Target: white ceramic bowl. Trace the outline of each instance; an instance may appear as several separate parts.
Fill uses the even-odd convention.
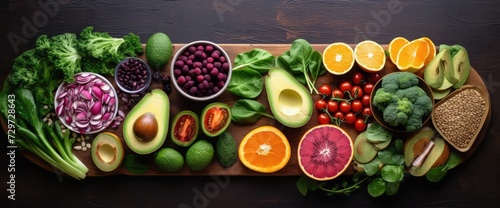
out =
[[[231,78],[232,70],[232,64],[230,58],[224,49],[218,45],[212,42],[208,41],[200,40],[202,41],[196,41],[189,43],[185,45],[176,52],[171,62],[170,71],[170,75],[172,79],[172,82],[176,90],[184,96],[192,100],[199,101],[203,101],[210,100],[217,97],[225,91]],[[216,93],[209,95],[203,96],[198,96],[190,94],[177,83],[177,77],[174,72],[176,62],[179,56],[180,56],[192,46],[196,46],[199,45],[211,45],[215,49],[220,51],[222,56],[226,57],[226,61],[229,65],[226,75],[227,77],[224,86],[219,89]]]
[[[75,82],[70,84],[66,83],[62,83],[58,88],[54,99],[54,103],[57,115],[62,124],[68,129],[80,134],[92,134],[97,133],[105,129],[112,123],[118,112],[118,100],[116,91],[111,83],[104,77],[98,74],[89,72],[83,72],[75,74]],[[101,102],[101,110],[97,113],[93,113],[91,109],[96,102]],[[94,93],[98,89],[91,89],[95,86],[97,87],[102,91],[102,96],[97,96],[98,92]],[[78,101],[70,101],[75,99],[70,99],[70,97],[74,97],[79,96]],[[85,100],[85,95],[90,95],[90,99]],[[87,128],[83,128],[84,124],[89,126]],[[83,122],[77,122],[77,120],[81,120]],[[65,95],[61,94],[65,92],[67,93]],[[79,118],[76,117],[80,113]],[[104,114],[109,113],[108,116]]]

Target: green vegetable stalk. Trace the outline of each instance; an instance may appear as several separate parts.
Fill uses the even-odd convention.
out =
[[[18,146],[35,154],[51,165],[72,177],[79,180],[85,178],[88,169],[72,152],[71,147],[74,140],[69,138],[69,132],[63,135],[58,125],[54,125],[50,126],[39,119],[36,109],[36,105],[31,91],[26,89],[17,89],[13,95],[15,95],[15,100],[16,112],[15,110],[16,136],[15,141]],[[0,94],[0,101],[2,106],[7,106],[7,92],[3,90]],[[4,107],[0,107],[2,117],[7,118],[7,109]]]

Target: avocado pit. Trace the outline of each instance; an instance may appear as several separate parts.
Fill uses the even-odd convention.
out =
[[[133,132],[137,139],[144,142],[148,142],[154,139],[156,136],[158,132],[158,122],[154,114],[150,112],[147,112],[137,118],[133,125]]]

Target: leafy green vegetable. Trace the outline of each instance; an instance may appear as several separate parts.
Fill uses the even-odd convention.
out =
[[[130,172],[137,174],[142,174],[148,171],[150,167],[149,166],[148,162],[142,157],[138,155],[134,154],[127,154],[124,158],[123,164],[124,162],[124,167]]]
[[[372,176],[379,172],[380,166],[381,163],[379,158],[374,158],[373,160],[365,164],[364,168],[364,172],[365,172],[367,176]]]
[[[455,152],[451,152],[449,157],[447,163],[441,166],[436,167],[432,168],[426,173],[426,177],[428,181],[433,182],[438,182],[442,180],[449,170],[457,166],[461,161],[462,160],[460,156]]]
[[[245,98],[254,98],[258,96],[262,92],[263,86],[263,82],[262,75],[258,72],[249,68],[240,68],[240,69],[232,71],[231,79],[228,85],[227,90],[238,96]]]
[[[314,93],[319,94],[315,87],[315,83],[318,77],[326,72],[326,70],[323,66],[322,61],[322,57],[320,52],[313,50],[312,46],[304,39],[296,39],[292,44],[290,50],[285,52],[277,58],[276,62],[276,66],[284,69],[294,76],[297,80],[303,84],[307,85],[311,93],[316,92]]]
[[[388,141],[392,139],[392,133],[377,122],[373,122],[367,129],[366,132],[366,137],[369,142],[374,143],[379,143]]]
[[[265,50],[256,48],[250,51],[238,54],[234,61],[234,65],[233,70],[236,70],[248,67],[249,68],[254,70],[260,73],[261,74],[267,73],[269,70],[274,64],[275,57],[272,54]]]
[[[113,75],[116,64],[125,58],[128,57],[143,53],[142,45],[138,36],[132,33],[130,33],[122,38],[111,37],[108,33],[94,31],[92,27],[89,26],[82,30],[80,34],[79,48],[80,52],[84,57],[82,60],[82,69],[85,71],[93,72],[101,74]]]
[[[400,182],[387,182],[386,190],[386,194],[390,196],[395,195],[398,191],[400,186]]]
[[[354,174],[352,180],[353,184],[349,184],[347,181],[342,181],[340,185],[336,184],[331,188],[327,188],[327,182],[319,182],[312,179],[304,175],[299,178],[296,183],[297,188],[302,195],[305,196],[309,190],[314,191],[318,189],[326,193],[327,196],[331,196],[335,194],[343,194],[348,196],[351,193],[360,189],[362,183],[368,179],[368,177],[364,177],[364,178],[360,180],[360,177],[365,175],[361,172],[356,172],[358,173]]]
[[[381,162],[386,165],[402,165],[404,162],[404,156],[401,154],[399,154],[395,146],[393,145],[383,150],[378,151],[377,155]]]
[[[386,192],[386,188],[387,184],[382,178],[376,178],[372,180],[371,180],[367,188],[368,192],[372,197],[376,197],[380,196]]]
[[[47,51],[48,56],[55,68],[62,71],[64,75],[64,81],[71,83],[73,79],[74,74],[81,72],[81,61],[82,57],[78,51],[78,43],[77,36],[72,33],[66,33],[57,35],[50,38],[50,47]]]
[[[52,127],[40,120],[37,113],[36,106],[32,93],[32,92],[26,89],[19,89],[14,92],[16,110],[15,114],[16,116],[15,122],[17,123],[16,130],[16,135],[15,142],[19,147],[32,152],[40,157],[51,165],[72,177],[76,179],[83,179],[88,171],[88,168],[73,154],[71,150],[74,139],[69,139],[69,130],[66,134],[62,134],[58,125],[52,125]],[[4,92],[0,93],[2,105],[7,105],[7,99],[3,99],[8,95]]]
[[[254,123],[262,116],[268,117],[269,118],[273,119],[275,118],[271,115],[266,113],[266,111],[265,106],[261,103],[257,101],[248,99],[241,99],[236,101],[233,105],[231,109],[232,120],[236,123],[240,123],[245,124]]]
[[[389,182],[398,182],[402,180],[404,176],[404,166],[400,165],[384,165],[381,170],[381,176],[384,181]]]

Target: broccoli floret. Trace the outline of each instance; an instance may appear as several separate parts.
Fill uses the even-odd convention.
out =
[[[80,36],[79,47],[82,53],[88,56],[107,62],[112,62],[117,63],[128,56],[135,56],[139,53],[142,53],[142,45],[138,36],[132,33],[122,38],[117,38],[111,37],[108,33],[102,32],[97,32],[93,31],[93,27],[90,26],[81,31]]]
[[[385,88],[381,88],[377,90],[374,97],[373,98],[373,105],[377,107],[379,110],[384,111],[388,104],[392,102],[394,94],[390,93],[385,91]]]
[[[421,88],[418,86],[413,86],[411,87],[397,90],[395,94],[396,94],[397,97],[402,97],[407,98],[410,102],[414,103],[419,98],[425,95],[426,95],[425,91]]]
[[[432,100],[427,95],[424,90],[417,85],[419,81],[416,75],[408,72],[399,72],[397,73],[392,73],[385,76],[382,81],[382,87],[377,90],[373,98],[373,102],[372,103],[378,110],[383,112],[383,117],[385,122],[394,127],[400,126],[405,127],[407,131],[412,132],[422,128],[422,117],[428,115],[432,110]]]
[[[72,33],[66,33],[54,36],[50,39],[50,49],[48,50],[48,54],[50,59],[53,63],[56,69],[61,70],[64,75],[64,81],[70,83],[74,81],[73,77],[75,73],[81,72],[81,60],[82,58],[78,51],[77,47],[78,41],[76,35]]]

